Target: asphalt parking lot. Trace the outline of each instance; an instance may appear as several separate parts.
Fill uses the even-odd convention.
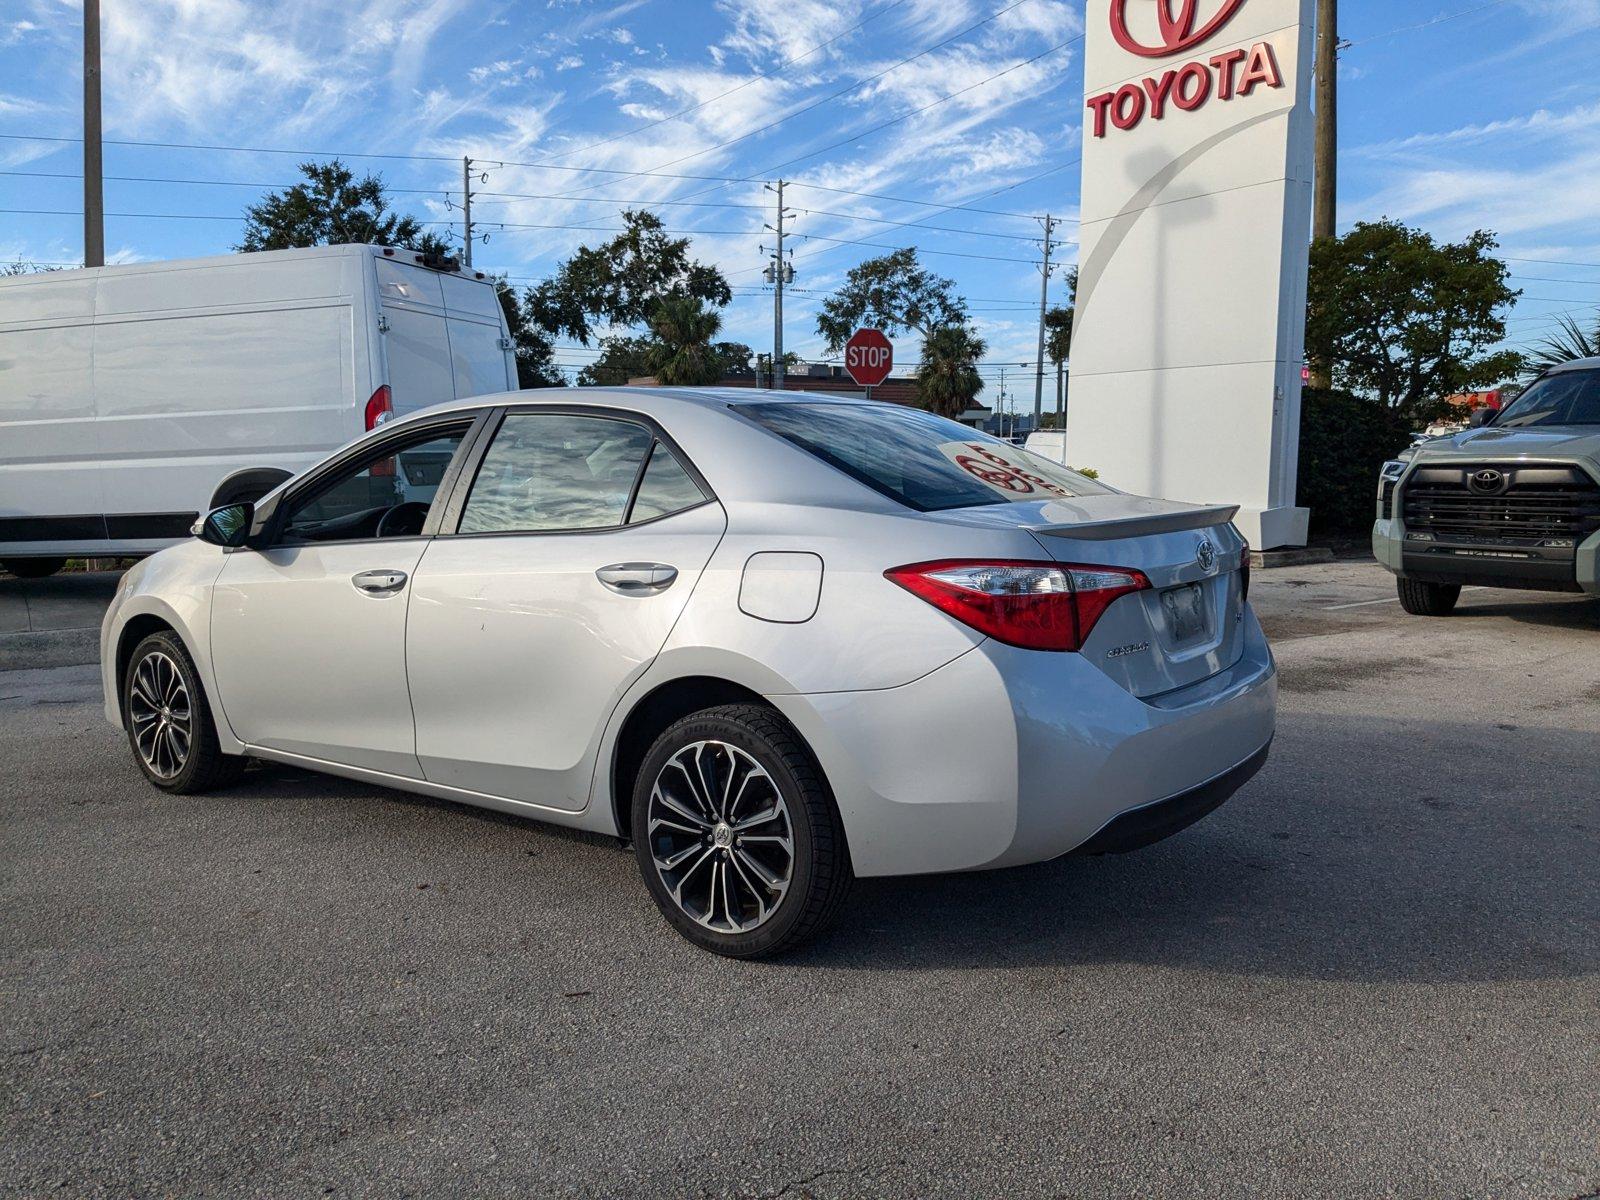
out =
[[[756,965],[699,953],[668,930],[618,848],[498,816],[271,766],[215,797],[167,797],[143,785],[118,734],[102,722],[94,667],[0,672],[5,1119],[0,1190],[19,1195],[1030,1196],[1228,1196],[1581,1197],[1600,1190],[1600,603],[1577,598],[1469,590],[1456,617],[1430,621],[1401,614],[1388,576],[1368,561],[1260,571],[1253,592],[1283,670],[1280,733],[1268,768],[1219,812],[1179,837],[1132,856],[1064,861],[1000,873],[862,883],[838,932],[797,957]]]

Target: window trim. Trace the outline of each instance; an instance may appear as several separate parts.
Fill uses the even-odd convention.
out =
[[[435,537],[446,506],[440,503],[440,498],[453,496],[464,462],[477,445],[492,409],[456,410],[396,427],[391,435],[360,439],[279,494],[267,512],[258,511],[246,547],[259,550],[286,547],[395,543]],[[411,443],[416,435],[466,425],[461,441],[442,475],[421,534],[409,537],[332,539],[321,541],[286,542],[281,539],[294,504],[309,493],[317,491],[357,462],[383,456],[385,448]]]
[[[644,527],[718,502],[717,496],[698,468],[654,417],[640,411],[601,405],[565,404],[512,404],[495,408],[472,444],[470,458],[463,461],[435,536],[467,539],[498,537],[560,537],[615,533]],[[643,427],[654,438],[637,471],[625,509],[623,524],[574,529],[460,531],[467,500],[490,448],[507,416],[524,414],[587,417],[616,420]],[[704,499],[699,503],[642,521],[627,523],[656,443],[664,444],[703,493]]]

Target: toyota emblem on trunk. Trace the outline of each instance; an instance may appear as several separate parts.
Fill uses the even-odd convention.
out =
[[[1196,559],[1199,565],[1204,571],[1209,572],[1214,568],[1216,561],[1216,548],[1209,539],[1202,539],[1196,548]]]

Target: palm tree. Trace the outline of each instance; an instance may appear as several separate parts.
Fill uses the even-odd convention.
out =
[[[1535,376],[1550,368],[1576,359],[1600,356],[1600,319],[1597,318],[1593,333],[1586,333],[1569,314],[1559,317],[1559,329],[1545,338],[1534,350],[1524,356],[1523,373],[1529,376]]]
[[[916,375],[919,400],[923,407],[946,417],[957,418],[966,410],[984,385],[975,365],[987,349],[986,343],[966,324],[947,324],[933,328],[924,339],[921,364]]]
[[[656,308],[650,319],[650,328],[655,340],[647,352],[646,361],[660,384],[667,386],[702,386],[716,383],[722,376],[722,361],[712,342],[722,326],[720,314],[704,307],[699,300],[685,295],[664,299]]]

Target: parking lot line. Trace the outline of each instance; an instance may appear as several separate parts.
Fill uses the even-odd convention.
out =
[[[1322,611],[1332,611],[1380,604],[1399,603],[1399,597],[1386,598],[1359,602],[1345,603],[1325,607]],[[1488,589],[1481,587],[1464,587],[1463,592]]]

